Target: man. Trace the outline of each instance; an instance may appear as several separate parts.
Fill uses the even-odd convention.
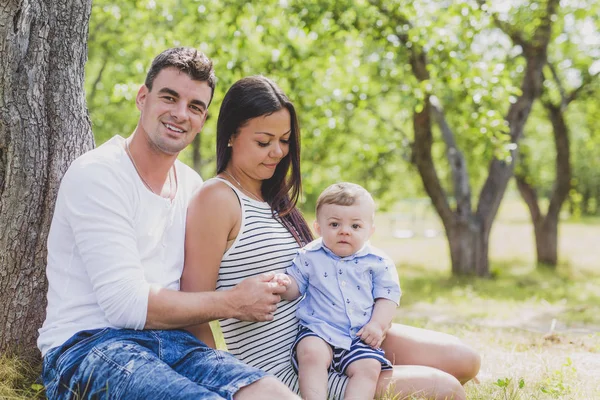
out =
[[[185,217],[189,198],[202,181],[196,173],[175,158],[203,128],[215,86],[215,78],[211,61],[201,53],[189,48],[172,48],[156,57],[135,100],[141,115],[133,134],[127,139],[117,136],[74,161],[62,180],[48,240],[47,276],[49,281],[47,315],[38,340],[38,345],[44,358],[43,378],[48,398],[171,399],[230,399],[297,398],[280,382],[257,369],[244,365],[227,353],[213,350],[181,328],[220,318],[234,318],[256,321],[270,320],[280,298],[278,294],[281,290],[269,275],[245,280],[232,290],[223,292],[186,293],[178,291],[183,261]]]

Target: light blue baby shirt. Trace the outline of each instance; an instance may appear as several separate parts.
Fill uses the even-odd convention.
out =
[[[345,257],[340,257],[324,246],[321,237],[302,248],[286,272],[296,280],[301,294],[305,294],[305,298],[298,304],[297,315],[300,323],[310,329],[324,340],[336,347],[349,349],[352,340],[356,334],[371,318],[375,299],[384,298],[399,304],[401,293],[395,265],[383,252],[367,244],[355,254]]]

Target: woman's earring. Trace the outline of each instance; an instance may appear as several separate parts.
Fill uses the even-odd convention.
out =
[[[227,145],[227,147],[232,147],[232,144],[230,140]]]

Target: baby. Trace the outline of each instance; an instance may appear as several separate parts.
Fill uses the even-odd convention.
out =
[[[380,371],[393,368],[380,347],[385,332],[390,325],[401,295],[395,264],[384,254],[369,245],[368,241],[374,230],[374,215],[375,205],[370,193],[360,186],[350,183],[339,183],[330,186],[318,197],[314,230],[322,237],[307,245],[301,250],[284,274],[278,274],[275,279],[287,288],[282,298],[292,300],[305,295],[298,307],[297,314],[300,324],[300,329],[292,349],[292,362],[299,376],[300,389],[303,399],[326,399],[328,372],[330,368],[349,377],[345,399],[373,399]]]

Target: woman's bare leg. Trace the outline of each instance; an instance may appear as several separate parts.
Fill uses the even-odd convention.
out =
[[[476,376],[479,371],[481,360],[478,353],[455,336],[439,332],[397,324],[392,324],[382,345],[386,357],[395,365],[402,366],[424,366],[436,368],[453,376],[463,384]]]
[[[381,371],[377,387],[377,396],[387,398],[392,398],[400,400],[405,399],[423,398],[429,400],[466,400],[466,395],[464,389],[458,380],[451,375],[438,369],[430,367],[415,365],[408,366],[394,366],[393,372],[392,370]]]
[[[300,391],[303,399],[308,400],[315,399],[322,400],[327,398],[327,392],[328,370],[332,361],[333,353],[331,346],[320,338],[315,336],[306,336],[297,344],[296,353],[299,371],[298,372]]]

